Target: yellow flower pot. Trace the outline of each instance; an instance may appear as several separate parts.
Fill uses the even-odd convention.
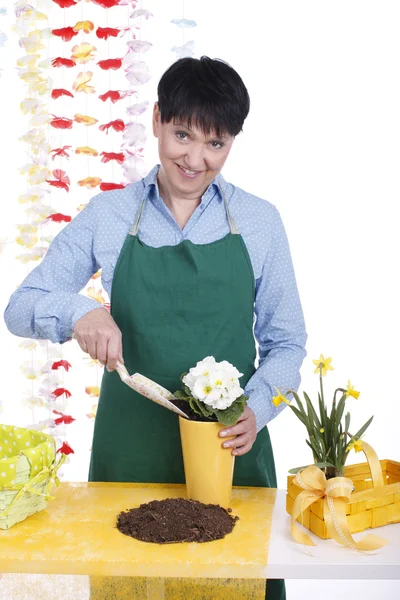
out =
[[[231,447],[227,449],[222,447],[224,439],[219,437],[219,431],[226,427],[216,422],[203,422],[191,421],[179,416],[179,420],[187,493],[188,498],[208,504],[218,504],[226,509],[230,506],[234,466],[234,458]]]

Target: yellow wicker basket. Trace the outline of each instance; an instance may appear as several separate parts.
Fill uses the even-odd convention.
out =
[[[58,485],[57,471],[66,458],[64,454],[56,462],[56,450],[54,438],[41,432],[5,425],[0,425],[0,529],[8,529],[29,516],[46,508],[50,487],[54,482]]]
[[[350,533],[357,533],[369,528],[379,527],[387,524],[400,522],[400,492],[391,492],[391,486],[397,490],[400,479],[400,463],[386,459],[379,461],[381,467],[386,493],[384,497],[366,501],[359,501],[356,494],[374,487],[368,462],[353,465],[345,466],[344,471],[344,476],[352,480],[355,488],[347,505],[346,515]],[[330,539],[323,516],[323,499],[318,499],[296,520],[322,539]],[[293,483],[294,475],[289,475],[287,481],[286,511],[291,515],[294,501],[303,490]]]

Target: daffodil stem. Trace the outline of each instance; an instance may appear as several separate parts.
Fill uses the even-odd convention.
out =
[[[323,404],[325,404],[324,401],[323,387],[322,378],[322,365],[320,365],[320,383],[321,399]]]

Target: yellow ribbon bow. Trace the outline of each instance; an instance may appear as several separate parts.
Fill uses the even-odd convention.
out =
[[[57,487],[61,484],[60,483],[57,472],[66,459],[66,455],[62,454],[58,462],[53,464],[52,468],[45,467],[34,477],[25,483],[15,484],[4,486],[4,489],[13,491],[18,490],[18,492],[6,509],[0,512],[0,516],[5,516],[18,501],[21,496],[26,492],[28,492],[45,497],[47,500],[55,498],[49,495],[49,490],[54,480]],[[41,492],[35,487],[47,481],[47,483],[43,492]]]
[[[327,480],[322,470],[312,464],[298,473],[293,480],[294,484],[304,489],[295,499],[291,517],[291,533],[296,542],[313,547],[315,544],[308,535],[300,530],[296,523],[297,518],[312,504],[319,499],[324,499],[323,509],[325,522],[329,536],[342,545],[361,551],[369,551],[378,549],[389,543],[385,539],[375,535],[369,534],[356,543],[349,530],[346,515],[346,506],[354,489],[353,481],[345,477],[337,477]],[[353,500],[360,495],[360,500],[367,501],[383,496],[395,490],[388,490],[384,483],[379,461],[375,452],[367,443],[363,442],[363,450],[367,458],[371,471],[373,488],[353,495]]]

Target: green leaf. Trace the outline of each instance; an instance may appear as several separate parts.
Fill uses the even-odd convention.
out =
[[[188,401],[188,396],[185,392],[181,390],[177,390],[174,394],[174,395],[176,398]]]
[[[352,436],[353,438],[358,439],[360,438],[369,426],[371,423],[374,417],[372,416],[363,426],[354,436]]]
[[[184,387],[183,385],[185,393],[189,396],[192,396],[192,392],[188,386],[184,385]]]
[[[307,417],[302,414],[301,411],[294,406],[293,405],[289,405],[289,406],[296,416],[301,420],[303,424],[307,427]]]
[[[345,417],[345,430],[346,434],[348,433],[350,425],[350,412],[348,412]]]
[[[309,440],[307,439],[305,440],[307,444],[311,449],[313,454],[314,459],[318,460],[316,461],[320,460],[320,456],[315,452],[313,447]]]
[[[321,469],[330,466],[330,467],[334,467],[336,466],[329,462],[318,462],[313,465]],[[296,474],[301,470],[306,468],[311,465],[306,465],[301,467],[300,467],[289,470],[289,473],[292,474]]]
[[[214,413],[220,423],[227,426],[231,426],[237,423],[238,420],[242,414],[243,410],[239,404],[233,403],[230,407],[224,410],[215,410]]]
[[[323,401],[322,401],[320,393],[318,391],[318,398],[320,414],[320,420],[322,424],[322,427],[326,428],[327,424],[327,413],[326,408],[324,405]]]
[[[345,407],[346,397],[344,393],[338,404],[335,419],[335,427],[337,427],[341,421]]]
[[[322,426],[320,421],[309,397],[306,392],[303,392],[309,412],[312,416],[314,421],[318,427],[319,430]]]
[[[297,409],[304,415],[302,416],[306,417],[306,413],[303,405],[301,400],[299,396],[295,390],[291,390],[291,392],[296,401],[297,404],[299,408]]]

